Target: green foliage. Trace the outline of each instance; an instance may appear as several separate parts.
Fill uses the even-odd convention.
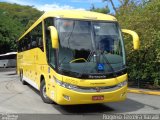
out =
[[[21,34],[39,17],[41,16],[42,12],[41,12],[36,9],[29,6],[23,6],[15,4],[11,4],[2,2],[0,2],[0,54],[12,51],[16,51],[16,41],[20,35]]]
[[[5,11],[6,13],[7,14],[14,19],[15,19],[20,22],[25,26],[29,26],[42,15],[43,12],[40,11],[36,9],[31,6],[23,6],[16,4],[11,4],[3,2],[0,2],[0,9]],[[30,25],[27,24],[30,23]],[[33,22],[30,22],[31,21]]]
[[[102,13],[106,14],[110,12],[108,6],[107,6],[103,8],[95,8],[93,4],[90,10],[96,12]]]
[[[160,1],[158,0],[154,0],[149,2],[145,2],[145,4],[141,4],[137,5],[133,3],[132,3],[127,6],[122,7],[120,8],[118,13],[116,16],[121,24],[122,28],[127,28],[135,31],[139,34],[141,42],[141,49],[138,51],[133,51],[130,43],[132,42],[130,38],[131,37],[125,37],[126,48],[127,52],[127,58],[129,69],[128,68],[130,81],[140,80],[141,82],[145,83],[149,81],[154,86],[154,82],[158,80],[160,81],[160,24],[159,20],[160,16]],[[144,86],[147,87],[149,86]]]
[[[101,0],[104,2],[110,2],[115,13],[117,13],[117,10],[113,1],[114,0]]]
[[[1,18],[0,21],[0,44],[1,42],[0,47],[1,48],[0,53],[4,53],[9,50],[15,50],[16,46],[15,41],[19,35],[19,32],[17,31],[22,31],[22,27],[23,28],[20,22],[17,21],[11,18],[7,15],[6,16],[6,12],[1,10],[0,13]]]

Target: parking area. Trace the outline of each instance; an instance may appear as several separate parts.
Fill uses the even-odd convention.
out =
[[[35,89],[28,85],[22,85],[20,81],[19,82],[19,78],[15,72],[13,68],[12,70],[1,70],[0,73],[0,113],[11,113],[38,114],[68,114],[82,115],[89,114],[102,114],[117,113],[142,114],[140,113],[147,114],[160,114],[160,96],[148,95],[140,94],[128,93],[128,96],[126,100],[127,101],[115,103],[95,104],[87,105],[82,105],[62,106],[54,104],[47,104],[42,101],[38,91],[35,90]]]

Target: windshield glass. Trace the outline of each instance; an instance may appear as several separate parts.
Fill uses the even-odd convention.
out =
[[[125,58],[123,42],[118,24],[118,23],[114,22],[90,21],[75,20],[65,19],[57,19],[56,24],[59,36],[59,44],[60,42],[59,51],[59,55],[58,59],[59,63],[59,70],[62,70],[74,72],[82,74],[101,73],[106,73],[110,72],[117,71],[123,68],[125,64]]]

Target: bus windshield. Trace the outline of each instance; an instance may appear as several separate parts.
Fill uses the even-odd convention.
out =
[[[56,22],[56,26],[58,31],[59,37],[59,55],[58,59],[59,69],[61,71],[73,72],[81,74],[85,74],[108,73],[118,71],[122,69],[125,65],[125,55],[123,41],[118,23],[117,22],[97,21],[91,21],[64,19],[57,19]]]

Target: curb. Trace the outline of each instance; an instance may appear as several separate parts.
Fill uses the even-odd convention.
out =
[[[132,89],[128,88],[130,89],[126,90],[130,93],[144,94],[152,95],[156,95],[160,96],[160,91],[156,91],[146,90]]]

